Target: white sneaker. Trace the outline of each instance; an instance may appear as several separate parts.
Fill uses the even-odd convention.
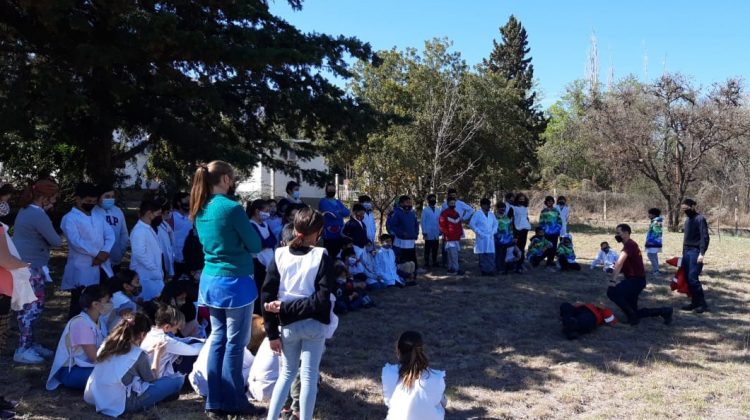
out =
[[[14,362],[24,364],[42,364],[46,361],[31,348],[23,350],[18,348],[15,353],[13,358]]]
[[[52,350],[48,349],[37,343],[37,344],[32,345],[32,349],[40,356],[46,359],[52,358],[55,354]]]

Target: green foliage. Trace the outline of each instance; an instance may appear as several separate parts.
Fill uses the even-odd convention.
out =
[[[350,74],[345,60],[350,56],[366,61],[372,58],[370,47],[355,38],[303,32],[270,13],[264,0],[220,0],[209,2],[157,1],[133,2],[115,1],[105,3],[64,0],[0,1],[0,134],[0,159],[16,171],[29,171],[17,167],[19,143],[29,143],[39,159],[46,159],[62,150],[75,152],[76,163],[56,163],[74,176],[108,181],[129,160],[146,150],[168,151],[168,156],[155,157],[151,166],[173,177],[175,167],[199,160],[223,159],[247,169],[259,161],[284,172],[300,174],[306,180],[319,181],[322,173],[301,170],[274,156],[274,151],[294,150],[300,158],[312,157],[361,138],[372,122],[374,113],[320,75],[321,68],[346,79]],[[289,137],[313,139],[309,145],[283,141]],[[301,0],[290,0],[294,8],[301,8]]]

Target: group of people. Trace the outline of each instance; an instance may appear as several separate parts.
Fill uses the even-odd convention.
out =
[[[198,166],[190,193],[177,194],[172,201],[148,198],[140,204],[138,220],[129,232],[123,211],[115,204],[114,189],[83,183],[76,187],[74,208],[64,216],[59,227],[69,246],[61,287],[70,293],[69,318],[55,352],[34,341],[34,325],[43,312],[45,285],[52,281],[48,267],[51,248],[62,246],[62,240],[46,211],[56,204],[60,187],[48,178],[37,181],[23,191],[11,238],[8,225],[0,227],[0,344],[4,344],[9,314],[15,311],[20,337],[14,361],[33,364],[53,359],[47,387],[51,390],[61,386],[84,391],[84,399],[100,412],[112,416],[143,410],[167,399],[177,397],[186,380],[205,398],[208,416],[218,418],[228,415],[261,415],[265,411],[249,402],[270,400],[267,418],[312,418],[318,389],[320,360],[342,313],[376,305],[369,293],[374,290],[414,285],[424,270],[443,265],[451,275],[462,275],[460,251],[465,225],[475,233],[474,249],[482,276],[523,272],[545,263],[549,270],[580,270],[568,228],[569,209],[565,197],[546,197],[532,238],[527,195],[510,193],[493,207],[489,198],[481,199],[479,210],[458,199],[456,190],[450,189],[440,207],[435,193],[427,196],[419,218],[410,196],[400,196],[386,218],[385,233],[378,235],[371,197],[363,194],[350,208],[336,198],[336,186],[328,184],[316,211],[301,200],[298,183],[290,182],[281,201],[256,199],[243,206],[234,198],[235,170],[226,162],[216,161]],[[419,332],[407,331],[397,341],[398,364],[382,368],[383,391],[390,418],[442,418],[446,407],[444,372],[430,369]],[[592,269],[601,264],[613,280],[606,294],[622,311],[633,326],[642,318],[661,316],[667,324],[672,321],[672,308],[638,308],[638,298],[647,281],[640,250],[628,225],[622,224],[615,230],[624,250],[618,254],[603,242]],[[695,211],[695,202],[687,199],[683,205],[687,216],[682,264],[692,300],[684,309],[700,313],[707,309],[699,277],[709,241],[706,220]],[[617,320],[609,309],[590,304],[563,304],[559,310],[565,334],[570,339]],[[651,222],[645,245],[653,273],[658,275],[662,220],[658,209],[649,210]],[[10,190],[0,188],[0,217],[8,214]],[[416,244],[420,231],[424,240],[423,268],[418,263]],[[2,399],[2,410],[13,411],[12,403]],[[129,249],[129,268],[121,267]]]

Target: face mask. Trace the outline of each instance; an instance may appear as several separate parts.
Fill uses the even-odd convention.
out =
[[[186,299],[176,299],[175,302],[177,307],[181,307],[181,306],[185,305],[186,301]]]
[[[618,243],[622,243],[623,241],[623,239],[621,235],[615,235],[615,239]]]
[[[455,209],[456,205],[455,204],[451,204],[447,206],[451,209]]]
[[[402,209],[407,212],[411,211],[412,207],[413,206],[403,206]]]
[[[132,295],[137,296],[139,296],[142,292],[142,286],[132,287]]]
[[[115,203],[115,199],[107,198],[105,199],[103,199],[102,202],[101,207],[106,210],[108,210],[114,207]]]
[[[49,211],[53,209],[54,208],[54,204],[53,203],[49,203],[43,206],[43,208],[44,211]]]
[[[87,203],[82,203],[80,207],[84,212],[89,213],[92,211],[95,206],[95,204]]]
[[[371,210],[372,208],[372,203],[368,202],[366,202],[362,204],[365,209],[367,210]]]
[[[2,217],[7,216],[10,212],[10,207],[8,203],[6,202],[0,202],[0,217]]]
[[[259,213],[261,221],[267,221],[271,216],[269,212],[261,212]]]
[[[163,220],[162,216],[158,216],[151,220],[151,226],[154,230],[158,230],[159,226],[162,224]]]
[[[352,265],[356,264],[356,258],[352,257],[350,257],[348,258],[348,262],[351,266]]]
[[[609,253],[610,249],[611,248],[604,248],[601,250],[605,253]]]
[[[429,200],[428,203],[431,206],[435,206],[436,204],[436,200]]]
[[[693,217],[696,213],[696,211],[692,209],[687,209],[686,208],[685,213],[688,217]]]
[[[300,192],[298,191],[293,191],[291,195],[291,197],[295,199],[299,199],[300,197]]]
[[[566,204],[565,202],[564,202],[557,203],[559,204],[557,205],[562,207],[566,205]]]
[[[110,314],[112,312],[113,308],[113,304],[112,302],[102,303],[101,306],[100,315],[106,316]]]
[[[391,249],[392,247],[392,245],[383,245],[382,247],[385,249]]]
[[[326,191],[326,197],[329,198],[334,198],[336,193],[334,192],[336,191]]]

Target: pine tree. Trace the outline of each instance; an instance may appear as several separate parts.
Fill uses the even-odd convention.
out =
[[[93,1],[49,0],[22,1],[0,0],[0,162],[20,162],[16,153],[32,151],[44,158],[33,171],[57,171],[68,162],[55,162],[53,156],[64,156],[75,161],[76,176],[100,180],[110,178],[115,170],[140,153],[157,146],[168,148],[172,160],[190,165],[197,160],[223,159],[247,169],[259,162],[277,169],[299,173],[307,180],[321,175],[302,171],[274,157],[274,151],[293,149],[300,158],[311,157],[359,136],[373,112],[320,75],[322,67],[343,78],[350,77],[346,61],[349,56],[365,60],[374,58],[369,45],[355,38],[303,32],[270,13],[266,0],[164,1]],[[312,143],[294,144],[284,141],[287,137],[313,139]],[[302,0],[286,0],[299,10]]]
[[[519,162],[520,174],[528,180],[537,167],[536,151],[542,142],[541,135],[546,130],[547,120],[536,102],[537,93],[533,89],[533,82],[534,70],[530,53],[527,32],[521,23],[512,14],[507,23],[499,29],[501,36],[501,42],[493,41],[494,48],[488,59],[484,59],[484,66],[491,72],[501,76],[508,82],[508,86],[516,91],[519,114],[518,124],[522,127],[525,132],[521,139],[523,162]]]

